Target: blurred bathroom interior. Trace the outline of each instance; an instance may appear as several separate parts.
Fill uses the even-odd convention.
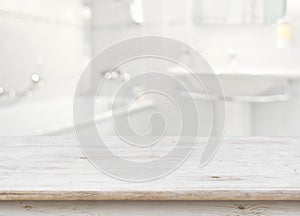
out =
[[[197,98],[197,104],[201,111],[200,135],[205,135],[214,120],[218,126],[218,115],[212,117],[206,114],[212,108],[218,113],[219,104],[225,99],[226,113],[225,136],[300,136],[300,1],[294,0],[120,0],[0,0],[0,136],[55,135],[74,135],[73,124],[73,99],[78,81],[82,73],[93,58],[104,49],[123,40],[146,35],[163,36],[181,41],[193,47],[203,54],[221,82],[224,92],[224,99],[218,95],[211,95],[212,102],[202,97],[203,92],[193,87],[193,78],[187,74],[181,73],[180,68],[172,67],[163,72],[176,76],[192,88]],[[80,89],[83,98],[99,84],[94,82],[96,76],[107,77],[107,82],[104,88],[105,96],[95,102],[95,121],[99,130],[105,135],[114,135],[111,117],[111,108],[113,101],[113,90],[127,81],[135,74],[143,72],[149,62],[138,61],[135,65],[129,65],[109,75],[104,71],[94,71],[84,88]],[[146,113],[167,112],[171,121],[176,121],[176,109],[172,108],[170,102],[162,98],[150,95],[139,100],[130,113],[133,122],[143,131],[149,127]],[[128,113],[122,105],[128,102],[125,97],[123,101],[118,101],[119,107],[118,118],[126,118]],[[175,135],[177,130],[170,121],[167,131],[167,135]],[[189,60],[189,53],[183,50],[182,59]],[[203,74],[203,80],[209,85],[210,77]],[[143,88],[143,82],[131,89]],[[182,101],[191,99],[182,96]],[[169,86],[176,91],[177,86]]]

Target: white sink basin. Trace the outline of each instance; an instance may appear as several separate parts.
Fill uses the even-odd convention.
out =
[[[220,83],[221,83],[224,93],[224,97],[245,96],[270,96],[274,95],[283,94],[288,83],[287,80],[294,79],[300,79],[300,70],[294,70],[262,69],[240,69],[239,72],[230,72],[230,70],[222,69],[215,69],[215,74],[207,73],[198,73],[197,75],[204,85],[205,86],[211,86],[215,85],[214,76],[217,76]],[[187,86],[191,87],[192,90],[198,93],[205,93],[203,88],[200,87],[198,82],[194,75],[180,68],[172,68],[169,72],[172,74],[182,78],[182,80],[185,80]]]

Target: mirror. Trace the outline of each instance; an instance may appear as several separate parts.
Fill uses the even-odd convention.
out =
[[[276,21],[284,16],[286,12],[286,0],[193,0],[193,21],[196,25],[207,24],[271,24],[276,23]]]

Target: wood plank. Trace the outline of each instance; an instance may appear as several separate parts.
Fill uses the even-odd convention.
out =
[[[0,137],[0,200],[204,200],[300,200],[300,179],[299,175],[300,165],[300,140],[296,138],[226,138],[214,159],[204,168],[199,168],[199,162],[204,139],[198,138],[199,145],[181,167],[166,177],[151,182],[136,183],[121,181],[107,176],[90,164],[82,152],[74,137]],[[107,140],[113,144],[112,150],[117,152],[129,159],[135,159],[143,156],[147,159],[160,156],[158,154],[169,149],[175,138],[167,137],[161,145],[153,149],[144,151],[140,150],[136,151],[123,147],[115,137]]]
[[[300,205],[296,202],[265,202],[205,202],[189,202],[185,201],[179,202],[137,202],[131,202],[125,201],[121,202],[103,201],[94,201],[68,202],[64,201],[60,202],[26,202],[0,202],[0,216],[22,216],[26,215],[35,216],[47,216],[51,215],[66,216],[103,216],[127,216],[136,215],[151,216],[155,215],[160,216],[175,216],[179,215],[190,216],[218,216],[239,215],[260,216],[264,215],[275,216],[298,216],[300,211]]]

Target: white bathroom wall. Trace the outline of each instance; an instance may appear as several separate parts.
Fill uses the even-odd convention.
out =
[[[87,1],[79,0],[0,0],[0,86],[7,92],[13,91],[21,93],[24,92],[29,96],[19,97],[12,95],[0,94],[0,135],[5,136],[42,135],[46,132],[64,125],[72,123],[72,100],[74,96],[76,85],[79,77],[90,59],[91,54],[90,33],[90,19],[91,14]],[[37,73],[43,81],[34,90],[31,95],[31,75]],[[89,82],[86,87],[89,88]]]
[[[77,80],[89,59],[90,55],[89,30],[89,16],[82,0],[30,0],[26,1],[18,0],[12,0],[10,1],[0,0],[0,56],[1,60],[0,65],[0,85],[7,91],[13,90],[18,91],[22,91],[26,89],[31,80],[32,73],[38,73],[44,81],[44,86],[37,91],[29,100],[36,99],[43,99],[59,97],[72,97]]]

